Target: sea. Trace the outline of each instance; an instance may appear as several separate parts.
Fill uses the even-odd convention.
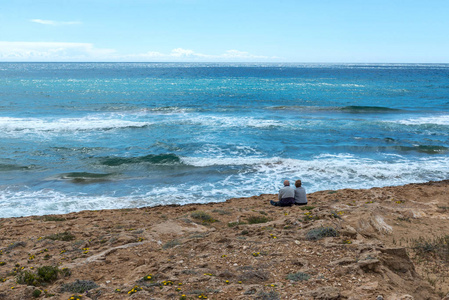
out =
[[[326,64],[234,63],[0,63],[0,217],[58,214],[87,210],[130,208],[174,204],[221,202],[234,197],[244,197],[277,192],[285,179],[293,181],[300,178],[308,193],[323,190],[382,187],[449,179],[449,64]]]

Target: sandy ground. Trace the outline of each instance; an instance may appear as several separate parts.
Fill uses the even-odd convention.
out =
[[[449,235],[449,181],[362,190],[347,189],[332,191],[321,191],[308,195],[309,207],[271,207],[269,200],[276,200],[276,195],[263,195],[246,198],[231,199],[226,202],[200,205],[164,206],[134,209],[89,211],[58,215],[0,219],[0,299],[163,299],[392,299],[443,299],[449,292],[449,239],[442,238]],[[57,277],[45,279],[37,274],[47,266],[58,268]]]

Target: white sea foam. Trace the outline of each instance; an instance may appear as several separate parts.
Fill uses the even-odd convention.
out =
[[[317,156],[309,160],[283,158],[231,157],[222,156],[213,158],[187,157],[182,158],[183,162],[199,168],[212,167],[216,170],[233,170],[222,177],[211,180],[206,176],[203,180],[190,180],[187,174],[184,180],[171,184],[165,183],[147,185],[141,177],[138,184],[136,180],[128,195],[117,197],[114,191],[123,195],[123,188],[130,188],[117,182],[113,184],[105,195],[67,194],[63,192],[49,189],[35,191],[25,188],[0,187],[0,217],[52,214],[66,213],[76,211],[94,209],[106,209],[151,206],[166,204],[179,204],[213,202],[222,201],[235,197],[244,197],[268,193],[276,193],[285,179],[293,181],[300,178],[309,193],[320,190],[332,190],[344,188],[367,188],[440,180],[449,178],[449,156],[434,156],[426,158],[411,160],[398,155],[387,157],[385,161],[363,158],[348,154],[331,155],[333,154]]]
[[[181,119],[181,121],[193,124],[198,124],[203,126],[216,127],[228,127],[230,128],[235,127],[244,128],[248,127],[257,128],[262,128],[285,127],[289,125],[279,121],[273,120],[269,120],[251,117],[238,117],[216,116],[211,115],[207,116],[189,115]]]
[[[381,161],[365,158],[360,158],[349,154],[331,155],[319,155],[311,160],[289,159],[276,157],[272,158],[239,158],[231,157],[201,158],[183,158],[184,162],[198,167],[217,166],[246,166],[242,172],[234,177],[241,176],[258,191],[266,193],[275,191],[266,188],[277,184],[286,179],[294,180],[298,178],[303,178],[309,189],[315,191],[325,189],[334,189],[346,187],[357,188],[366,188],[374,186],[399,185],[414,182],[423,182],[431,180],[441,180],[449,178],[449,171],[447,167],[449,161],[449,157],[440,157],[424,158],[417,160],[409,160],[400,156],[395,156],[393,161]],[[227,182],[238,182],[238,178],[228,178]]]
[[[0,132],[10,133],[19,131],[27,133],[32,132],[71,132],[78,131],[101,130],[106,130],[131,127],[143,127],[153,124],[149,122],[145,122],[124,120],[119,118],[99,116],[87,116],[80,118],[31,118],[22,118],[0,117]]]
[[[442,115],[438,116],[426,117],[412,118],[395,121],[394,122],[405,125],[423,125],[428,124],[441,125],[445,126],[449,125],[449,115]]]

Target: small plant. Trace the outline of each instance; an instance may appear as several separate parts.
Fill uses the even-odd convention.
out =
[[[71,232],[66,231],[65,232],[53,234],[50,235],[45,237],[45,239],[55,240],[64,241],[70,241],[75,239],[75,236],[70,233]]]
[[[164,281],[163,280],[162,285],[167,286],[173,285],[174,284],[173,281],[167,280],[169,281]]]
[[[256,295],[255,299],[260,300],[280,300],[280,297],[278,293],[274,291],[267,292],[261,291]]]
[[[291,273],[287,275],[287,280],[298,281],[305,281],[309,280],[311,276],[309,274],[301,272],[296,272],[298,273]]]
[[[219,209],[215,209],[211,211],[219,214],[222,215],[230,215],[233,213],[227,210]]]
[[[25,271],[21,270],[17,273],[16,279],[18,284],[24,284],[36,286],[52,282],[56,280],[60,271],[58,267],[48,266],[38,267],[36,273],[26,270]]]
[[[341,215],[340,213],[335,211],[331,211],[331,217],[339,219],[341,219]]]
[[[300,209],[303,210],[309,210],[309,211],[314,209],[315,207],[316,206],[312,206],[304,205],[306,206],[301,206]]]
[[[81,300],[82,298],[82,296],[80,295],[73,295],[67,300]]]
[[[60,274],[61,273],[63,277],[67,277],[71,276],[71,270],[68,268],[64,268],[60,270]]]
[[[304,213],[304,216],[302,221],[304,222],[308,222],[312,220],[319,220],[319,217],[317,216],[312,215],[312,212],[310,211],[308,211]]]
[[[18,273],[18,274],[16,278],[18,284],[25,284],[29,285],[36,286],[40,285],[40,279],[38,275],[30,271],[25,271]]]
[[[256,224],[265,223],[271,221],[269,218],[262,216],[251,216],[247,218],[248,224]]]
[[[139,286],[137,285],[135,286],[129,291],[128,292],[129,295],[131,295],[138,292],[139,291],[140,291],[143,289]]]
[[[315,228],[308,231],[306,235],[306,239],[311,240],[318,240],[325,237],[334,237],[338,236],[338,233],[334,228],[330,227],[321,227],[319,228]]]
[[[6,247],[6,251],[10,251],[18,247],[25,247],[26,245],[26,243],[21,241],[17,242],[15,242],[10,244]]]
[[[247,223],[243,222],[229,222],[227,226],[231,228],[235,227],[239,225],[243,225]]]
[[[35,289],[32,294],[33,297],[36,298],[37,298],[41,295],[42,291],[38,289]]]
[[[412,241],[412,249],[419,255],[423,256],[430,255],[443,260],[446,262],[449,262],[449,235],[437,237],[433,238],[428,238],[428,239],[421,237]]]
[[[37,270],[37,275],[41,278],[43,282],[51,282],[57,279],[59,271],[58,267],[48,266],[42,266],[44,267],[39,267]]]
[[[96,283],[90,280],[76,280],[75,282],[64,284],[61,287],[61,292],[82,293],[84,293],[89,290],[99,287]]]
[[[213,217],[206,213],[202,211],[194,211],[196,212],[192,212],[191,217],[202,222],[203,223],[213,223],[218,221],[213,218]]]
[[[152,281],[153,280],[153,276],[154,275],[150,274],[145,276],[141,279],[144,281]]]
[[[163,249],[167,249],[172,248],[181,244],[177,239],[176,239],[169,241],[162,246]]]

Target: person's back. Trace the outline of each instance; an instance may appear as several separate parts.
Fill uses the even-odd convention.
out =
[[[295,205],[306,205],[307,203],[307,198],[305,189],[302,187],[302,183],[301,180],[297,180],[295,183],[296,188],[294,191]]]
[[[280,200],[277,202],[270,200],[270,203],[275,206],[291,206],[294,204],[295,198],[294,200],[295,192],[294,188],[290,186],[289,180],[285,180],[284,183],[284,187],[279,190],[278,199]]]
[[[294,198],[295,196],[295,192],[294,188],[288,185],[283,187],[279,190],[279,197],[278,195],[279,200],[285,199],[288,198]]]

